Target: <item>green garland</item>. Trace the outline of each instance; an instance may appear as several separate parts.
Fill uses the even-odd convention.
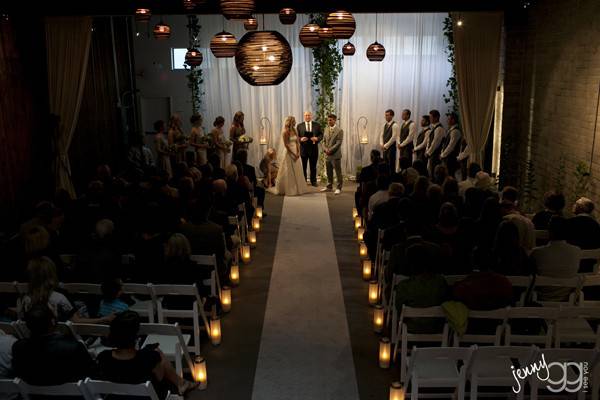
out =
[[[448,93],[443,95],[443,98],[446,104],[452,103],[448,110],[450,112],[459,113],[459,102],[455,62],[455,47],[453,35],[453,30],[454,26],[452,17],[450,15],[444,19],[443,25],[443,32],[448,44],[445,50],[448,62],[452,65],[452,73],[447,81],[446,86],[448,89]]]
[[[203,82],[203,74],[200,66],[192,66],[190,67],[186,65],[185,68],[190,71],[187,76],[188,82],[187,86],[190,91],[191,95],[192,114],[200,114],[201,97],[204,93],[202,92],[200,87]],[[188,24],[187,26],[189,34],[189,44],[188,48],[199,48],[200,26],[198,18],[196,15],[188,15]]]

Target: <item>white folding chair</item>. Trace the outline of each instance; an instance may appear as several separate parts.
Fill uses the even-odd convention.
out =
[[[11,335],[18,339],[22,338],[23,337],[21,331],[17,328],[17,324],[13,321],[14,322],[0,322],[0,334],[2,334]]]
[[[21,392],[18,384],[19,380],[17,379],[0,379],[0,398],[9,400],[13,400],[18,398]]]
[[[376,276],[380,276],[380,271],[383,267],[384,250],[383,247],[384,230],[379,228],[377,235],[377,242],[376,247],[375,262],[374,269]]]
[[[129,310],[137,312],[141,316],[146,317],[150,323],[155,323],[155,318],[154,316],[156,307],[150,282],[146,284],[126,283],[122,287],[123,293],[131,296],[135,303],[129,307]]]
[[[182,377],[183,373],[182,357],[184,358],[190,371],[193,371],[193,362],[187,345],[191,335],[182,335],[181,331],[177,323],[173,324],[151,324],[141,323],[140,328],[139,335],[147,335],[143,345],[158,343],[160,349],[167,359],[174,361],[177,374]]]
[[[508,315],[508,307],[500,309],[488,311],[469,310],[467,330],[461,337],[454,331],[453,340],[453,346],[459,346],[463,343],[471,344],[483,344],[496,346],[500,346],[505,325]],[[475,324],[475,330],[482,325],[485,332],[476,332],[471,328]],[[492,331],[491,325],[495,325]]]
[[[531,276],[505,276],[510,281],[513,289],[514,297],[519,299],[515,302],[517,306],[524,306],[525,302],[525,298],[530,287],[532,283],[533,277]]]
[[[583,364],[587,362],[589,377],[589,387],[588,392],[596,393],[596,398],[599,390],[597,379],[593,379],[593,371],[598,355],[598,350],[588,349],[574,349],[545,349],[541,352],[547,365],[555,362],[562,363],[573,363],[565,369],[558,367],[552,367],[545,371],[540,372],[540,376],[545,377],[547,373],[551,381],[556,382],[561,382],[565,378],[570,382],[574,384],[569,385],[572,389],[580,379],[583,387],[584,369]],[[537,400],[539,392],[540,386],[546,388],[549,382],[541,382],[534,375],[530,381],[531,393],[530,400]],[[586,394],[582,387],[577,393],[577,400],[585,400]],[[551,388],[558,389],[554,384]],[[577,366],[577,371],[572,368]]]
[[[72,397],[83,398],[87,400],[92,400],[89,396],[83,385],[83,381],[61,384],[62,385],[43,386],[31,385],[18,378],[16,378],[15,382],[18,386],[22,397],[26,400],[29,400],[31,395],[37,396],[39,395],[55,397]]]
[[[0,282],[0,294],[8,294],[17,296],[19,295],[19,291],[17,289],[17,283],[18,282],[15,281],[11,282]]]
[[[221,284],[220,282],[218,266],[215,253],[211,255],[191,255],[190,259],[197,264],[199,268],[206,267],[212,267],[214,274],[211,273],[210,283],[211,291],[211,296],[217,297],[221,298]],[[205,284],[208,282],[204,281],[203,283]]]
[[[586,249],[588,250],[583,249],[581,250],[581,254],[580,261],[587,260],[594,260],[594,263],[592,272],[596,274],[599,272],[600,256],[600,248],[598,249]]]
[[[16,288],[17,292],[19,296],[23,296],[28,294],[29,286],[29,284],[25,282],[15,282],[14,284]]]
[[[94,400],[102,399],[108,395],[114,395],[149,398],[151,400],[160,400],[151,382],[149,381],[139,384],[126,384],[95,380],[86,377],[84,384],[85,388]],[[181,398],[179,396],[167,394],[167,399]]]
[[[505,346],[529,344],[533,344],[547,348],[551,348],[554,335],[555,324],[559,314],[559,309],[547,307],[516,307],[508,309],[508,317],[505,326]],[[517,319],[522,322],[527,321],[527,325],[522,325],[529,327],[533,324],[529,322],[535,320],[539,321],[541,320],[545,321],[546,328],[536,332],[525,333],[515,332],[513,325]]]
[[[466,373],[466,369],[469,364],[472,352],[472,348],[453,348],[449,347],[419,348],[414,347],[412,351],[411,358],[408,367],[406,387],[410,387],[411,399],[419,399],[419,388],[423,387],[430,388],[454,388],[455,398],[461,400],[465,399]],[[462,365],[458,367],[460,361]]]
[[[523,367],[529,365],[538,352],[535,346],[528,347],[508,346],[489,346],[479,347],[475,346],[467,373],[467,378],[470,382],[470,399],[478,399],[478,389],[480,386],[501,387],[512,388],[515,384],[515,380],[513,376],[511,367]],[[524,399],[524,383],[522,383],[523,387],[516,396],[517,399]],[[518,360],[518,366],[514,366],[513,359]]]
[[[600,348],[600,323],[597,327],[595,332],[588,320],[600,320],[600,308],[596,307],[565,307],[560,308],[555,331],[555,348],[560,348],[562,343],[574,343],[579,345],[584,344],[593,345],[593,347]]]
[[[449,330],[448,325],[445,321],[446,317],[442,308],[438,306],[425,308],[418,308],[403,306],[399,320],[396,323],[396,311],[393,312],[393,317],[392,326],[397,325],[397,329],[394,331],[395,335],[391,338],[394,345],[393,356],[395,362],[398,351],[398,347],[400,347],[401,353],[401,361],[400,365],[401,373],[401,381],[404,382],[406,377],[408,361],[408,353],[409,343],[440,343],[440,347],[448,346],[448,334]],[[443,319],[444,323],[440,332],[430,333],[409,332],[407,320],[413,318],[424,318]]]
[[[389,302],[385,305],[386,309],[386,325],[389,326],[392,320],[392,315],[395,309],[396,295],[396,286],[403,280],[408,279],[407,276],[397,274],[393,274],[392,278]],[[397,328],[396,324],[392,324],[392,339],[394,336],[395,331]],[[397,315],[396,318],[397,321]]]
[[[578,306],[591,307],[600,307],[600,300],[586,300],[585,295],[586,288],[596,288],[594,289],[597,293],[600,289],[600,275],[594,274],[586,274],[581,276],[583,280],[581,285],[581,289],[579,293],[579,298],[577,302]]]
[[[152,285],[152,289],[154,297],[157,301],[157,307],[158,323],[164,324],[168,323],[168,318],[175,318],[192,319],[193,323],[194,341],[194,354],[200,355],[200,323],[199,319],[201,316],[206,332],[210,332],[210,328],[208,320],[204,310],[203,303],[199,295],[196,285]],[[176,297],[189,299],[191,304],[190,308],[184,309],[166,309],[163,303],[167,297]]]
[[[59,286],[70,294],[78,294],[91,295],[102,296],[101,284],[83,283],[61,283]]]
[[[578,294],[581,287],[582,279],[579,275],[571,278],[556,278],[538,275],[534,278],[533,295],[533,301],[543,305],[544,306],[554,307],[563,306],[570,306],[575,305]],[[549,290],[561,290],[560,295],[568,289],[568,293],[565,293],[566,299],[564,300],[560,300],[548,299],[549,294],[543,292]]]
[[[245,244],[246,242],[248,227],[248,217],[247,219],[245,204],[243,203],[238,205],[238,211],[242,214],[240,226],[241,224],[241,234],[240,238],[241,240],[241,244]]]
[[[95,358],[103,351],[112,349],[112,347],[107,347],[102,343],[102,339],[107,338],[110,332],[110,326],[106,325],[82,323],[73,323],[68,320],[65,324],[68,328],[73,336],[74,337],[85,345],[91,355]],[[93,341],[86,341],[86,338],[91,338]]]

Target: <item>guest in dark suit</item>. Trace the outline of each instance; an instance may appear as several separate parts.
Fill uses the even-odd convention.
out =
[[[357,189],[355,195],[355,205],[358,211],[359,215],[362,215],[364,208],[367,207],[369,197],[374,191],[374,184],[378,176],[378,167],[382,162],[380,150],[372,149],[370,155],[371,164],[361,169],[360,173],[357,176]],[[368,190],[370,186],[372,190]]]
[[[588,198],[582,197],[575,202],[573,209],[575,216],[567,220],[566,226],[567,238],[568,243],[579,247],[582,249],[593,249],[600,248],[600,225],[595,219],[592,214],[595,207],[594,203]]]
[[[554,191],[550,191],[544,194],[544,210],[537,212],[534,217],[532,221],[534,225],[537,230],[547,230],[549,223],[550,219],[554,216],[562,216],[565,205],[565,198],[563,194],[559,192]]]
[[[317,122],[312,121],[312,114],[309,110],[304,113],[304,122],[297,125],[297,130],[301,145],[301,156],[305,180],[307,177],[307,165],[310,165],[310,179],[312,186],[317,186],[316,172],[319,153],[319,143],[323,137],[323,133],[320,126]]]

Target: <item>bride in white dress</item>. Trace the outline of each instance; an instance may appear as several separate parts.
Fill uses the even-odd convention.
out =
[[[291,196],[301,195],[308,192],[308,188],[302,167],[302,163],[300,157],[300,145],[298,136],[296,130],[296,122],[294,116],[290,116],[286,118],[282,134],[282,138],[284,146],[283,154],[278,157],[280,165],[274,188],[268,190],[275,194]]]

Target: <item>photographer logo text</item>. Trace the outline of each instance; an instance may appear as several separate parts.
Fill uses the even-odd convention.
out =
[[[547,364],[543,353],[539,361],[523,368],[517,368],[511,366],[513,376],[516,382],[512,389],[514,393],[520,393],[523,388],[522,382],[529,377],[534,375],[539,380],[546,383],[546,389],[554,393],[566,392],[571,393],[576,393],[582,391],[586,392],[588,388],[589,375],[588,362],[554,362]]]

